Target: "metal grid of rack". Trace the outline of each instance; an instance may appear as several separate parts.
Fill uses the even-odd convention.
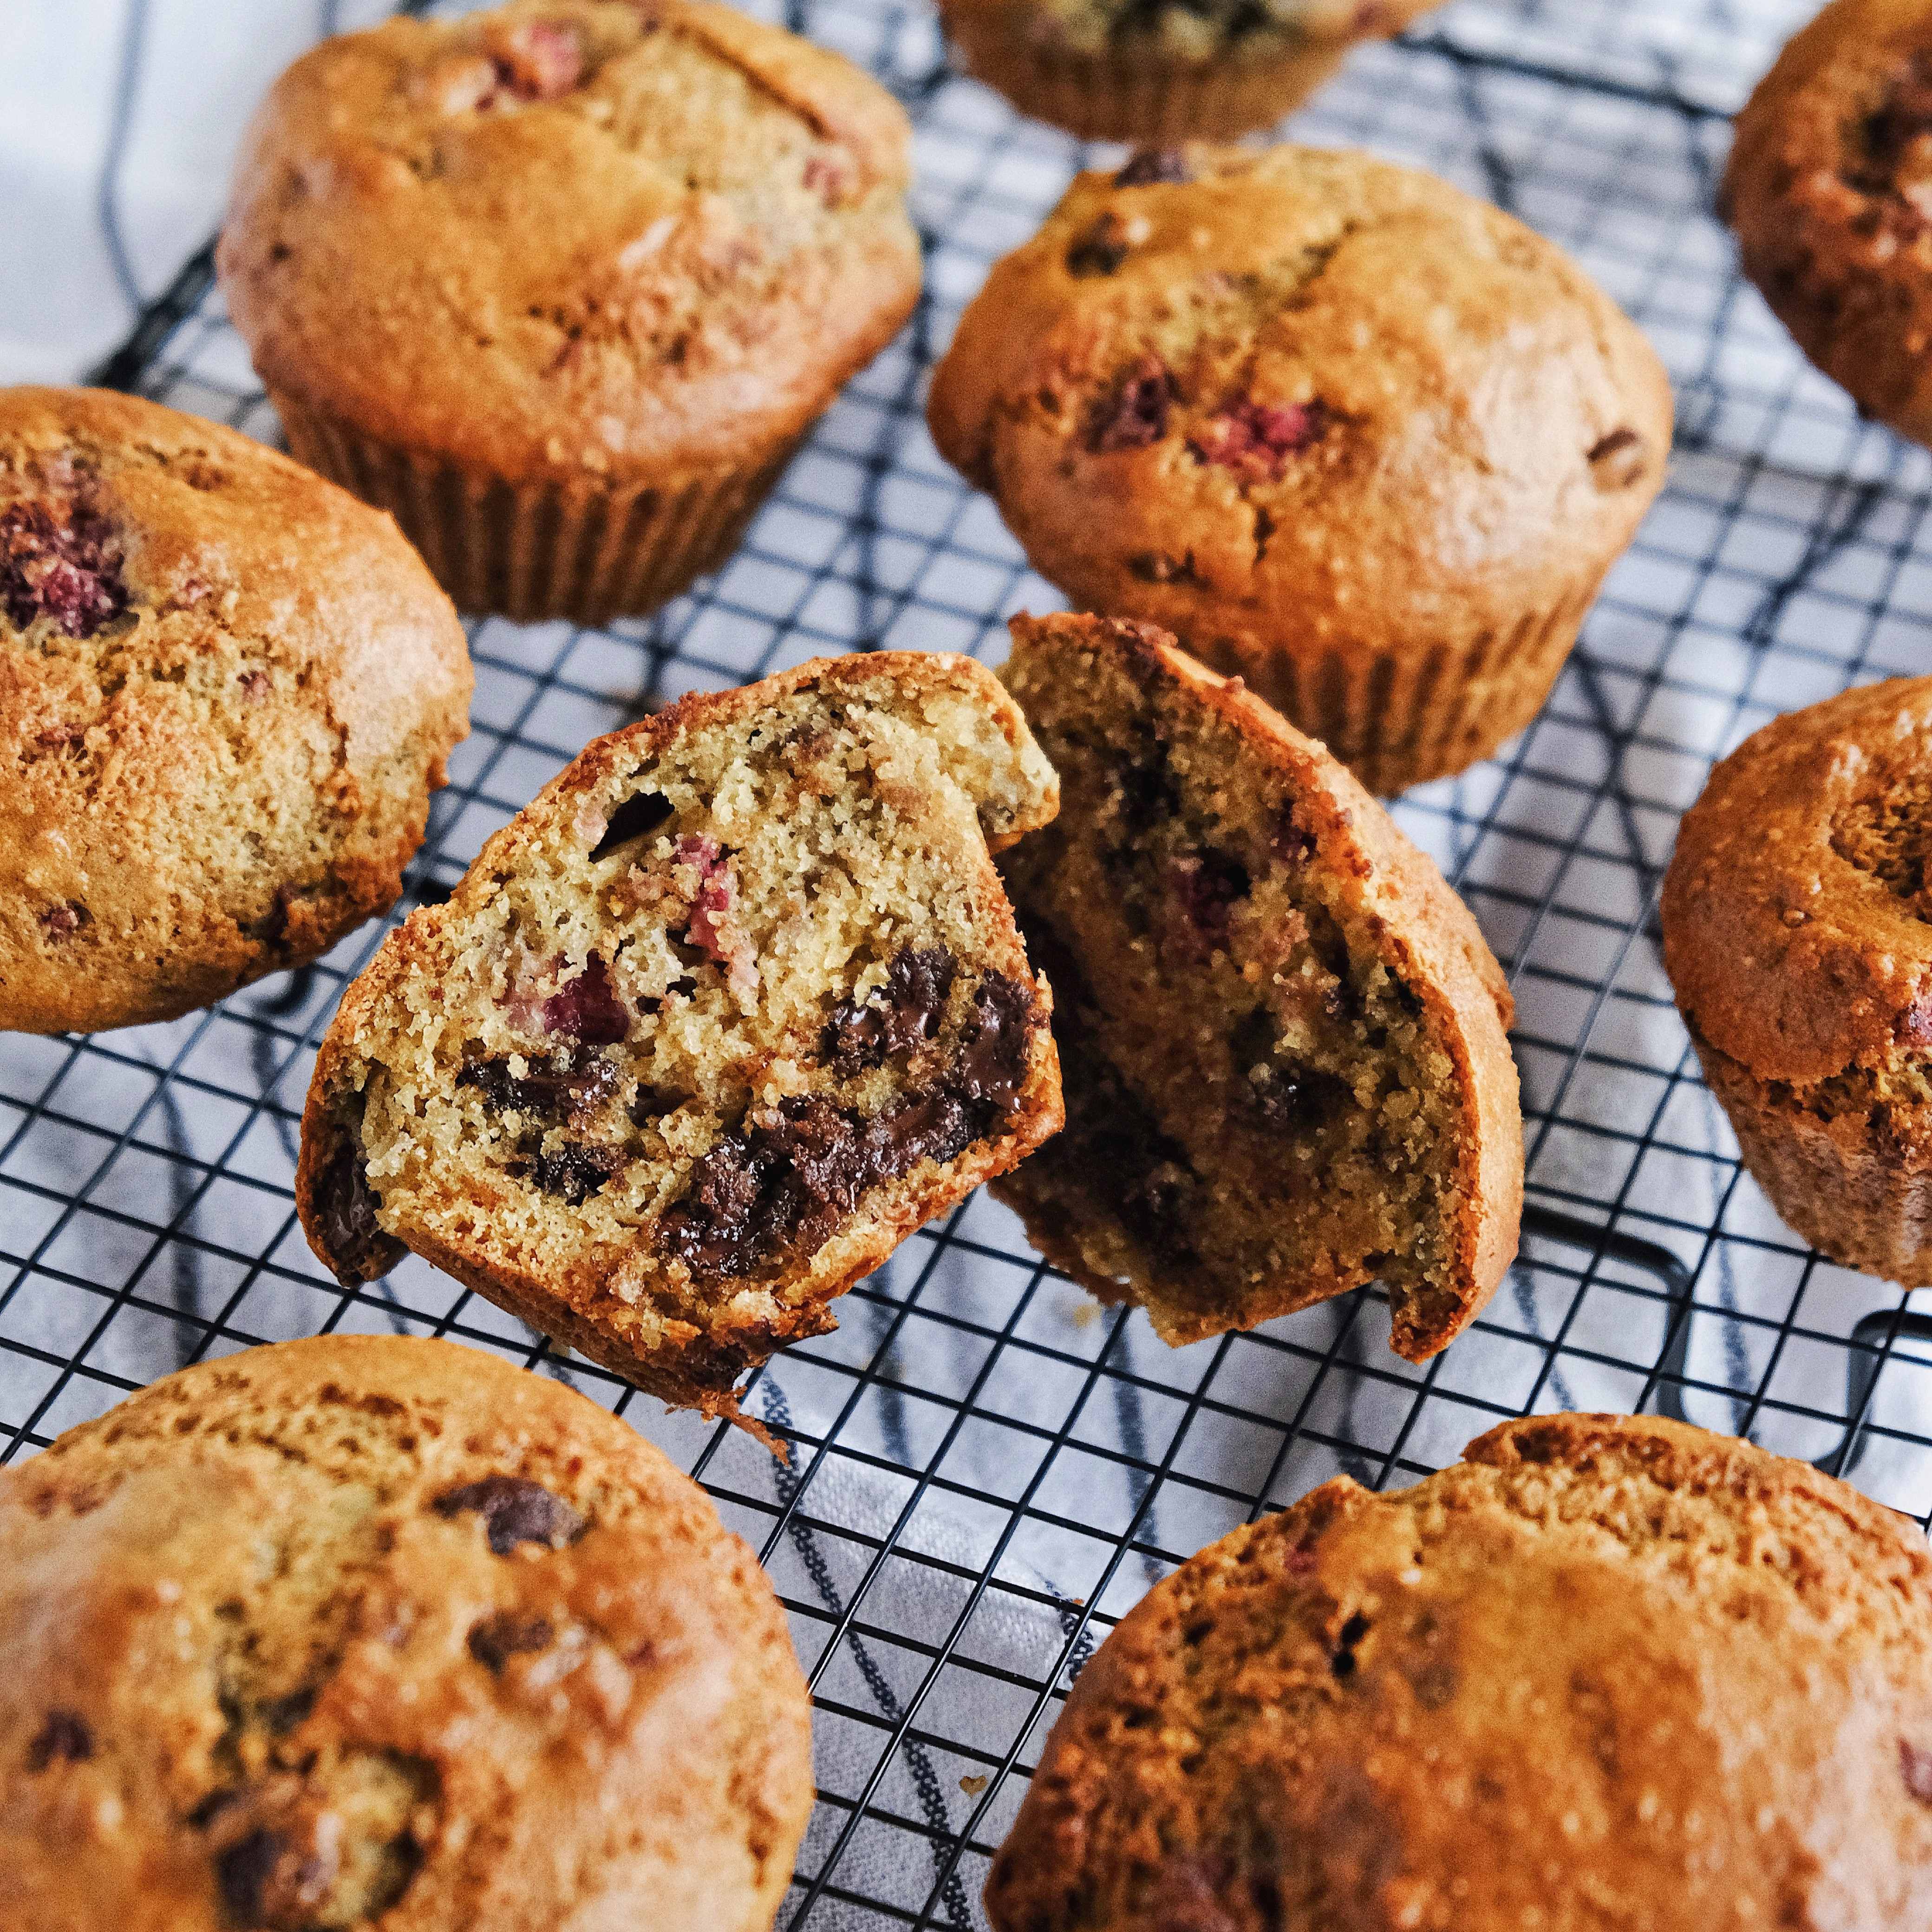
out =
[[[1655,947],[1654,898],[1678,819],[1714,759],[1770,716],[1864,680],[1932,668],[1932,472],[1804,365],[1736,272],[1710,207],[1731,110],[1792,23],[1793,0],[1462,0],[1394,46],[1367,49],[1291,128],[1300,139],[1371,147],[1490,195],[1571,249],[1648,329],[1678,385],[1679,431],[1670,487],[1607,589],[1545,713],[1496,761],[1405,798],[1398,815],[1468,898],[1515,985],[1530,1167],[1522,1257],[1484,1318],[1447,1354],[1418,1370],[1387,1352],[1387,1307],[1372,1289],[1245,1334],[1170,1352],[1133,1315],[1096,1310],[1028,1250],[1012,1216],[981,1197],[921,1234],[841,1304],[839,1332],[785,1354],[760,1377],[750,1405],[795,1445],[785,1468],[741,1436],[662,1412],[413,1260],[373,1288],[342,1290],[308,1256],[290,1198],[296,1126],[316,1040],[382,930],[357,934],[324,962],[170,1025],[86,1039],[0,1038],[0,1460],[25,1454],[171,1368],[259,1342],[336,1328],[446,1334],[521,1359],[622,1411],[702,1480],[777,1578],[818,1701],[820,1799],[782,1924],[965,1925],[1045,1732],[1080,1661],[1150,1582],[1213,1537],[1340,1471],[1381,1485],[1438,1467],[1496,1418],[1568,1406],[1665,1410],[1816,1460],[1924,1522],[1932,1515],[1932,1324],[1899,1289],[1826,1264],[1782,1227],[1738,1162],[1672,1007]],[[475,716],[400,907],[443,894],[485,838],[590,739],[685,691],[743,681],[814,655],[890,645],[1002,656],[1004,616],[1054,604],[996,518],[936,458],[920,417],[925,372],[992,259],[1030,234],[1084,154],[947,70],[931,17],[891,0],[794,0],[788,21],[878,73],[914,113],[928,290],[908,330],[830,412],[728,567],[654,619],[597,631],[474,623]],[[204,250],[100,375],[270,437],[275,428],[212,289]]]

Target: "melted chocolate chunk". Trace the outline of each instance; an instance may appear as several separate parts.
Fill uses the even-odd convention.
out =
[[[640,1084],[626,1108],[631,1121],[640,1128],[647,1127],[676,1111],[690,1096],[646,1084]]]
[[[659,1220],[658,1234],[664,1250],[698,1274],[729,1277],[746,1275],[783,1250],[814,1253],[872,1186],[903,1177],[924,1160],[949,1161],[992,1130],[1016,1100],[1024,1079],[1030,1030],[1038,1021],[1032,987],[995,974],[977,988],[959,1053],[951,1066],[930,1086],[896,1100],[869,1118],[820,1096],[794,1097],[782,1102],[776,1115],[725,1136],[694,1166],[690,1190]]]
[[[957,960],[944,946],[926,949],[903,949],[890,962],[886,986],[862,1006],[848,1000],[835,1009],[821,1048],[839,1077],[846,1078],[883,1064],[890,1055],[911,1052],[935,1036],[957,972]]]
[[[470,1654],[493,1672],[500,1673],[512,1655],[541,1652],[548,1647],[554,1638],[554,1628],[546,1618],[524,1615],[513,1610],[502,1610],[484,1618],[472,1627],[466,1640]]]
[[[1226,945],[1232,906],[1248,897],[1251,881],[1245,866],[1230,855],[1210,850],[1173,862],[1169,868],[1168,885],[1181,921],[1178,936],[1191,953],[1202,958]]]
[[[656,830],[673,815],[674,807],[662,794],[647,791],[635,793],[620,802],[610,816],[604,833],[588,854],[592,862],[602,860],[620,847]]]
[[[1128,187],[1160,184],[1185,184],[1194,178],[1182,150],[1143,148],[1134,154],[1115,175],[1114,185]]]
[[[628,1032],[629,1017],[612,984],[607,966],[600,956],[589,955],[582,972],[542,1004],[542,1024],[547,1032],[563,1034],[585,1046],[614,1044],[624,1040]]]
[[[444,1493],[434,1504],[438,1514],[448,1518],[470,1511],[484,1516],[490,1549],[496,1556],[506,1556],[522,1543],[535,1542],[554,1549],[563,1547],[583,1531],[585,1521],[568,1503],[532,1480],[494,1474]]]
[[[572,1206],[580,1205],[602,1188],[625,1164],[622,1154],[614,1148],[583,1143],[566,1143],[553,1151],[538,1147],[506,1166],[506,1172],[514,1178],[528,1178],[542,1191],[562,1198]]]
[[[58,1760],[67,1762],[84,1762],[93,1755],[93,1741],[90,1729],[80,1714],[66,1708],[50,1710],[41,1728],[28,1746],[26,1766],[30,1774],[39,1774]]]
[[[1102,400],[1088,424],[1087,447],[1092,454],[1106,454],[1150,446],[1166,435],[1171,406],[1177,393],[1174,378],[1157,358],[1147,355],[1129,371],[1112,395]]]
[[[118,574],[123,558],[107,520],[82,506],[68,506],[59,518],[40,503],[15,502],[0,514],[0,599],[14,625],[22,630],[43,616],[70,638],[87,638],[127,610],[130,596]]]
[[[1125,223],[1110,211],[1100,215],[1070,246],[1065,259],[1068,272],[1078,279],[1112,275],[1120,268],[1131,250]]]
[[[316,1203],[320,1231],[334,1272],[344,1286],[376,1279],[392,1270],[406,1251],[403,1244],[381,1228],[376,1216],[379,1201],[368,1179],[365,1158],[360,1142],[359,1125],[343,1130],[338,1144],[324,1169],[316,1190]]]
[[[1855,166],[1847,176],[1849,184],[1868,194],[1882,194],[1894,188],[1895,172],[1913,143],[1932,133],[1932,50],[1921,50],[1900,63],[1883,104],[1865,120],[1862,130],[1864,165]]]
[[[563,1124],[591,1112],[615,1092],[620,1077],[617,1068],[608,1059],[572,1048],[566,1053],[561,1068],[534,1060],[526,1076],[514,1076],[507,1059],[490,1057],[466,1060],[458,1078],[457,1086],[476,1088],[494,1106]]]
[[[263,1827],[250,1833],[220,1853],[215,1862],[218,1881],[224,1904],[232,1918],[243,1927],[299,1928],[309,1924],[311,1914],[322,1902],[337,1874],[338,1858],[333,1850],[315,1844],[297,1844],[282,1833]]]

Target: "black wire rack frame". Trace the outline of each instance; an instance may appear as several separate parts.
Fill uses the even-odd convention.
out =
[[[385,928],[371,926],[320,962],[172,1024],[88,1038],[0,1037],[0,1460],[24,1455],[162,1372],[256,1342],[332,1330],[447,1334],[566,1379],[632,1420],[698,1477],[775,1576],[815,1694],[820,1798],[781,1923],[965,1927],[1048,1725],[1083,1659],[1147,1586],[1210,1539],[1340,1472],[1380,1486],[1438,1468],[1496,1419],[1568,1407],[1664,1411],[1811,1459],[1920,1522],[1932,1514],[1932,1323],[1899,1288],[1824,1263],[1771,1213],[1701,1082],[1658,959],[1654,903],[1677,821],[1715,759],[1772,716],[1868,680],[1932,669],[1932,464],[1868,424],[1799,359],[1736,272],[1711,206],[1732,112],[1804,0],[1461,0],[1393,45],[1364,49],[1288,131],[1418,164],[1502,203],[1573,251],[1648,331],[1677,383],[1679,427],[1669,488],[1610,583],[1546,710],[1498,759],[1405,797],[1397,815],[1467,898],[1513,980],[1529,1163],[1522,1255],[1483,1319],[1423,1368],[1388,1352],[1386,1302],[1372,1288],[1248,1334],[1168,1350],[1134,1314],[1096,1309],[1029,1250],[1013,1218],[981,1196],[918,1235],[839,1304],[839,1331],[787,1352],[760,1376],[749,1405],[793,1444],[784,1466],[738,1433],[664,1412],[412,1259],[382,1284],[342,1289],[308,1256],[290,1193],[300,1106],[320,1034]],[[475,714],[398,910],[444,896],[484,838],[591,738],[690,689],[722,688],[818,655],[888,646],[1004,656],[1006,616],[1056,605],[993,514],[935,456],[920,416],[926,371],[992,260],[1030,235],[1078,165],[1114,160],[1027,122],[948,68],[930,14],[892,0],[794,0],[786,22],[877,73],[913,114],[926,291],[908,328],[827,415],[726,568],[652,619],[596,630],[474,622]],[[200,250],[94,376],[274,439],[277,431]]]

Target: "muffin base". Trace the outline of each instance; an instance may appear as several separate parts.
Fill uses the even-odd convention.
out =
[[[295,457],[393,517],[460,609],[526,622],[561,619],[587,626],[652,612],[726,560],[804,438],[794,436],[761,461],[699,473],[670,487],[541,480],[519,483],[376,441],[342,418],[316,411],[284,391],[269,390]]]
[[[943,5],[946,31],[962,67],[1027,114],[1083,138],[1168,145],[1190,139],[1226,139],[1274,125],[1331,77],[1357,40],[1314,41],[1271,57],[1196,67],[1155,63],[1142,56],[1077,54],[1044,46],[1012,10]]]
[[[1932,1286],[1932,1167],[1876,1146],[1865,1120],[1856,1116],[1829,1120],[1810,1111],[1708,1042],[1692,1026],[1690,1029],[1708,1087],[1723,1108],[1738,1141],[1743,1161],[1784,1220],[1808,1244],[1833,1262],[1908,1287]]]
[[[1490,754],[1538,715],[1561,671],[1601,581],[1601,575],[1550,609],[1525,615],[1514,628],[1461,646],[1444,644],[1397,653],[1366,650],[1344,641],[1312,654],[1251,638],[1196,638],[1186,648],[1218,671],[1237,676],[1306,734],[1321,740],[1371,792],[1386,796],[1430,780],[1456,774]]]

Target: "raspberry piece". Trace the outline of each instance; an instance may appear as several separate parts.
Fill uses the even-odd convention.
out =
[[[759,981],[756,961],[749,940],[735,923],[736,883],[729,862],[716,839],[706,835],[686,835],[676,841],[674,864],[696,873],[696,881],[685,939],[726,970],[728,982],[734,992],[748,997],[755,994]]]
[[[71,506],[59,517],[41,504],[15,502],[0,514],[0,599],[14,625],[22,630],[44,616],[70,638],[87,638],[127,609],[129,596],[118,574],[123,559],[106,520],[82,506]]]
[[[629,1016],[612,985],[606,964],[598,955],[588,956],[583,971],[542,1004],[541,1024],[546,1032],[562,1034],[586,1046],[614,1044],[625,1039],[629,1030]]]
[[[1319,398],[1286,406],[1264,405],[1244,398],[1210,419],[1199,436],[1190,440],[1188,449],[1195,459],[1271,480],[1280,476],[1287,457],[1312,446],[1326,436],[1333,414]]]

